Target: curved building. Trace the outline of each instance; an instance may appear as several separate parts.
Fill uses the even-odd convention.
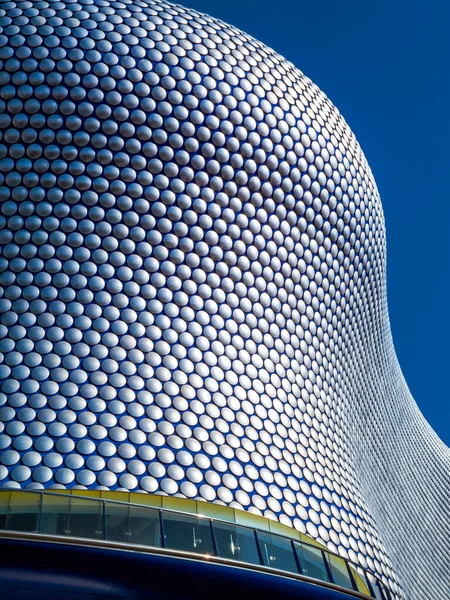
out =
[[[198,500],[243,510],[289,527],[293,535],[305,535],[381,578],[395,598],[443,600],[448,577],[448,451],[422,417],[401,374],[392,341],[386,301],[386,244],[383,213],[374,179],[356,139],[335,107],[305,75],[271,49],[231,26],[192,10],[156,0],[0,1],[0,9],[0,388],[0,474],[4,489],[87,491],[84,496],[130,491]]]

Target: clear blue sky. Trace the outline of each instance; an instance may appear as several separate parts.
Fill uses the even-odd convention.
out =
[[[450,2],[446,0],[295,0],[269,2],[265,0],[182,0],[182,4],[217,17],[240,28],[273,48],[296,65],[320,87],[340,110],[359,140],[373,171],[382,197],[387,226],[388,248],[388,293],[390,316],[396,350],[408,385],[425,417],[443,440],[450,445],[450,310],[450,87],[449,78],[450,44],[449,40]]]

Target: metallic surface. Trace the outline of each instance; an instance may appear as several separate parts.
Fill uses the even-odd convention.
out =
[[[405,385],[393,348],[386,304],[384,219],[376,185],[360,147],[339,112],[310,80],[275,52],[232,27],[194,11],[156,1],[0,1],[0,270],[0,385],[0,476],[6,486],[19,488],[66,487],[140,490],[222,503],[272,518],[309,534],[334,551],[376,571],[399,597],[434,599],[444,597],[448,531],[448,451],[423,419]]]

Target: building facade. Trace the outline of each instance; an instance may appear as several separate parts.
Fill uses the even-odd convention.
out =
[[[263,44],[231,26],[192,10],[156,0],[2,1],[0,5],[0,287],[1,478],[4,488],[122,490],[199,499],[268,517],[309,536],[380,576],[397,598],[437,600],[447,595],[449,452],[422,417],[401,374],[392,341],[386,301],[386,241],[382,208],[373,175],[352,132],[333,104],[302,72]]]

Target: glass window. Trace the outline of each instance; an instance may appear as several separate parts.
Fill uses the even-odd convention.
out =
[[[353,579],[355,580],[356,585],[356,589],[363,594],[367,596],[373,595],[370,593],[369,587],[367,583],[368,581],[362,569],[358,567],[358,571],[353,565],[352,571],[353,575]],[[372,578],[374,582],[375,582],[375,578]],[[372,579],[371,584],[372,586]]]
[[[325,553],[332,575],[333,583],[349,589],[353,589],[352,581],[345,560],[341,558],[331,554]]]
[[[67,524],[69,530],[67,535],[75,537],[79,537],[91,539],[103,539],[104,535],[103,508],[103,503],[99,501],[91,500],[83,498],[71,497],[70,510]]]
[[[213,528],[219,556],[225,558],[253,564],[259,565],[260,561],[255,536],[253,530],[227,523],[219,522],[212,520]]]
[[[308,545],[294,541],[294,545],[300,565],[302,574],[309,577],[323,581],[329,581],[328,575],[321,550],[311,545]]]
[[[366,572],[366,577],[370,583],[371,586],[373,591],[374,597],[378,600],[387,600],[388,597],[384,588],[381,583],[381,582],[371,575],[367,573]]]
[[[40,498],[40,494],[21,492],[11,492],[9,506],[1,507],[6,509],[2,517],[2,528],[9,531],[38,532],[39,522]]]
[[[7,519],[9,504],[10,492],[2,490],[0,494],[0,530],[4,530],[7,529]]]
[[[159,511],[155,509],[138,507],[130,505],[113,504],[105,503],[106,517],[106,539],[110,541],[115,541],[124,543],[135,544],[157,547],[161,547],[161,541]]]
[[[369,596],[384,600],[384,598],[381,594],[380,590],[377,586],[377,579],[369,573],[364,571],[360,568],[357,569],[359,571],[353,570],[354,577],[356,582],[358,591],[364,593]]]
[[[54,535],[69,535],[69,527],[68,523],[69,517],[71,499],[69,495],[65,496],[58,496],[50,494],[44,494],[42,497],[41,531],[40,533]]]
[[[195,517],[177,513],[163,512],[163,530],[166,548],[193,552],[214,555],[214,549],[209,519]]]
[[[56,496],[52,497],[49,495],[44,496],[41,523],[41,532],[49,534],[72,537],[79,537],[91,539],[103,539],[104,535],[103,526],[103,503],[98,501],[72,496],[65,497],[61,496]]]
[[[257,531],[257,536],[264,565],[290,572],[298,573],[297,565],[292,547],[291,540],[267,532]]]

